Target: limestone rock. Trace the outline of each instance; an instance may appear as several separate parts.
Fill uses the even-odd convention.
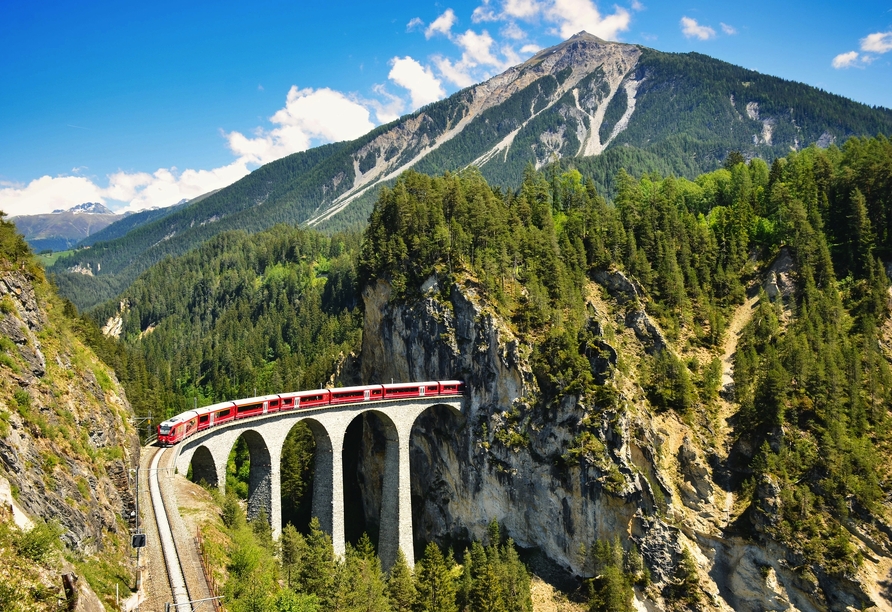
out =
[[[666,348],[667,342],[662,332],[645,311],[641,310],[637,310],[628,313],[625,320],[626,326],[632,328],[638,338],[645,345],[645,351],[651,354],[661,351]]]
[[[685,436],[682,444],[679,448],[678,455],[679,466],[684,479],[684,483],[689,485],[695,496],[695,501],[704,501],[709,499],[713,492],[710,472],[694,446],[689,436]]]

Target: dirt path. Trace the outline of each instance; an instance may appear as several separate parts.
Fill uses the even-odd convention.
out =
[[[740,306],[736,309],[729,322],[723,346],[722,363],[722,387],[725,388],[733,384],[733,358],[737,348],[740,334],[745,326],[751,321],[754,309],[758,301],[758,292],[752,291],[752,296],[747,299],[745,303]]]

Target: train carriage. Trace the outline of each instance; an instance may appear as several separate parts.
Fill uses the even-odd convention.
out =
[[[466,386],[462,381],[452,380],[357,386],[332,389],[321,389],[293,392],[222,402],[183,413],[165,421],[158,425],[158,440],[162,446],[171,446],[199,431],[237,419],[320,406],[335,405],[426,397],[463,395]]]
[[[383,389],[381,385],[373,385],[371,386],[360,386],[339,388],[330,390],[330,404],[355,403],[373,401],[384,399]]]
[[[281,404],[281,410],[301,409],[316,406],[322,406],[329,405],[330,401],[330,389],[317,389],[312,390],[293,392],[284,394],[280,394]]]
[[[439,383],[435,381],[429,381],[427,382],[386,384],[382,385],[385,399],[395,399],[413,397],[417,397],[434,396],[439,394]]]
[[[194,411],[188,411],[161,423],[158,427],[158,439],[161,444],[167,446],[175,444],[190,436],[198,430],[198,414]]]

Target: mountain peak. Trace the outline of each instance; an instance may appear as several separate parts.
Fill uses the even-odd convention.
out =
[[[575,34],[564,42],[579,41],[586,41],[600,43],[606,43],[611,42],[600,38],[583,30]]]
[[[70,213],[79,214],[115,214],[115,213],[102,204],[98,203],[86,202],[68,209],[60,209],[54,210],[52,214]]]

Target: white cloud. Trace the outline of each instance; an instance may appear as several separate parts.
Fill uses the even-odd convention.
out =
[[[632,0],[631,7],[633,11],[639,12],[645,10],[645,6],[638,0]]]
[[[501,35],[506,38],[513,40],[522,40],[527,37],[527,33],[514,22],[510,22],[500,30]]]
[[[680,21],[683,34],[688,38],[697,38],[701,40],[707,40],[715,37],[716,33],[714,29],[710,27],[701,25],[695,20],[684,15]]]
[[[371,130],[375,125],[370,119],[370,108],[374,108],[380,121],[394,118],[404,104],[400,98],[376,91],[385,101],[372,101],[364,105],[339,92],[326,88],[315,90],[292,87],[287,96],[285,107],[276,112],[269,120],[278,127],[268,131],[258,128],[251,137],[236,131],[223,135],[237,158],[228,165],[208,170],[161,168],[152,173],[120,171],[107,176],[107,186],[103,187],[94,179],[81,176],[44,176],[25,185],[4,184],[0,190],[0,209],[10,215],[38,214],[71,207],[88,201],[106,204],[113,208],[133,211],[151,207],[165,207],[229,185],[248,174],[252,166],[266,163],[317,144],[355,138]],[[421,92],[417,87],[412,91],[413,99]],[[429,68],[426,74],[433,78]]]
[[[543,3],[536,0],[505,0],[503,7],[504,13],[511,17],[522,19],[528,19],[540,14],[543,10]]]
[[[442,87],[440,80],[436,78],[430,68],[425,67],[411,57],[401,58],[395,57],[390,62],[392,66],[388,78],[409,91],[412,99],[412,107],[415,109],[442,98],[446,92]]]
[[[408,22],[407,27],[407,31],[413,31],[423,27],[424,23],[419,17],[414,17]]]
[[[382,124],[389,123],[399,118],[404,111],[406,105],[404,99],[389,92],[383,84],[375,84],[372,89],[379,99],[362,100],[364,104],[375,110],[375,112],[378,122]]]
[[[429,39],[436,34],[442,34],[448,37],[450,35],[452,27],[455,24],[456,18],[455,14],[451,8],[449,8],[435,20],[428,27],[425,31],[425,37]]]
[[[450,59],[438,55],[431,58],[441,75],[447,80],[457,86],[463,88],[473,85],[476,81],[470,73],[471,67],[462,62],[453,63]]]
[[[833,58],[832,62],[832,66],[837,69],[849,68],[857,64],[859,57],[858,53],[854,50],[849,52],[840,54]]]
[[[723,32],[728,35],[733,35],[737,34],[737,30],[733,26],[720,22],[720,25]]]
[[[524,54],[529,54],[531,55],[536,53],[542,49],[539,46],[534,44],[528,44],[523,46],[519,51]]]
[[[489,0],[484,0],[482,5],[475,8],[472,14],[472,22],[477,23],[498,21],[500,18],[499,14],[489,5]]]
[[[258,129],[252,139],[236,131],[226,134],[231,151],[248,163],[263,164],[296,152],[305,150],[317,144],[353,139],[371,130],[375,125],[370,119],[369,109],[340,92],[325,88],[315,90],[311,88],[302,89],[292,86],[287,96],[286,106],[278,111],[270,118],[271,122],[280,126],[269,131]]]
[[[887,32],[871,34],[861,40],[860,43],[862,51],[881,54],[892,51],[892,31]]]
[[[57,209],[66,209],[85,202],[107,203],[102,190],[86,177],[65,176],[61,177],[53,177],[46,175],[32,181],[26,185],[11,185],[0,188],[0,209],[10,216],[29,215],[49,213]]]
[[[455,43],[463,50],[463,60],[471,62],[471,65],[489,65],[499,67],[503,67],[503,62],[496,58],[491,51],[494,41],[486,30],[479,34],[469,29],[464,33],[456,37]]]
[[[562,38],[567,38],[583,30],[598,37],[608,40],[616,40],[619,33],[628,30],[631,20],[631,14],[624,8],[616,6],[613,14],[603,16],[591,0],[554,0],[552,6],[547,9],[545,14],[547,18],[557,24],[557,31]]]

